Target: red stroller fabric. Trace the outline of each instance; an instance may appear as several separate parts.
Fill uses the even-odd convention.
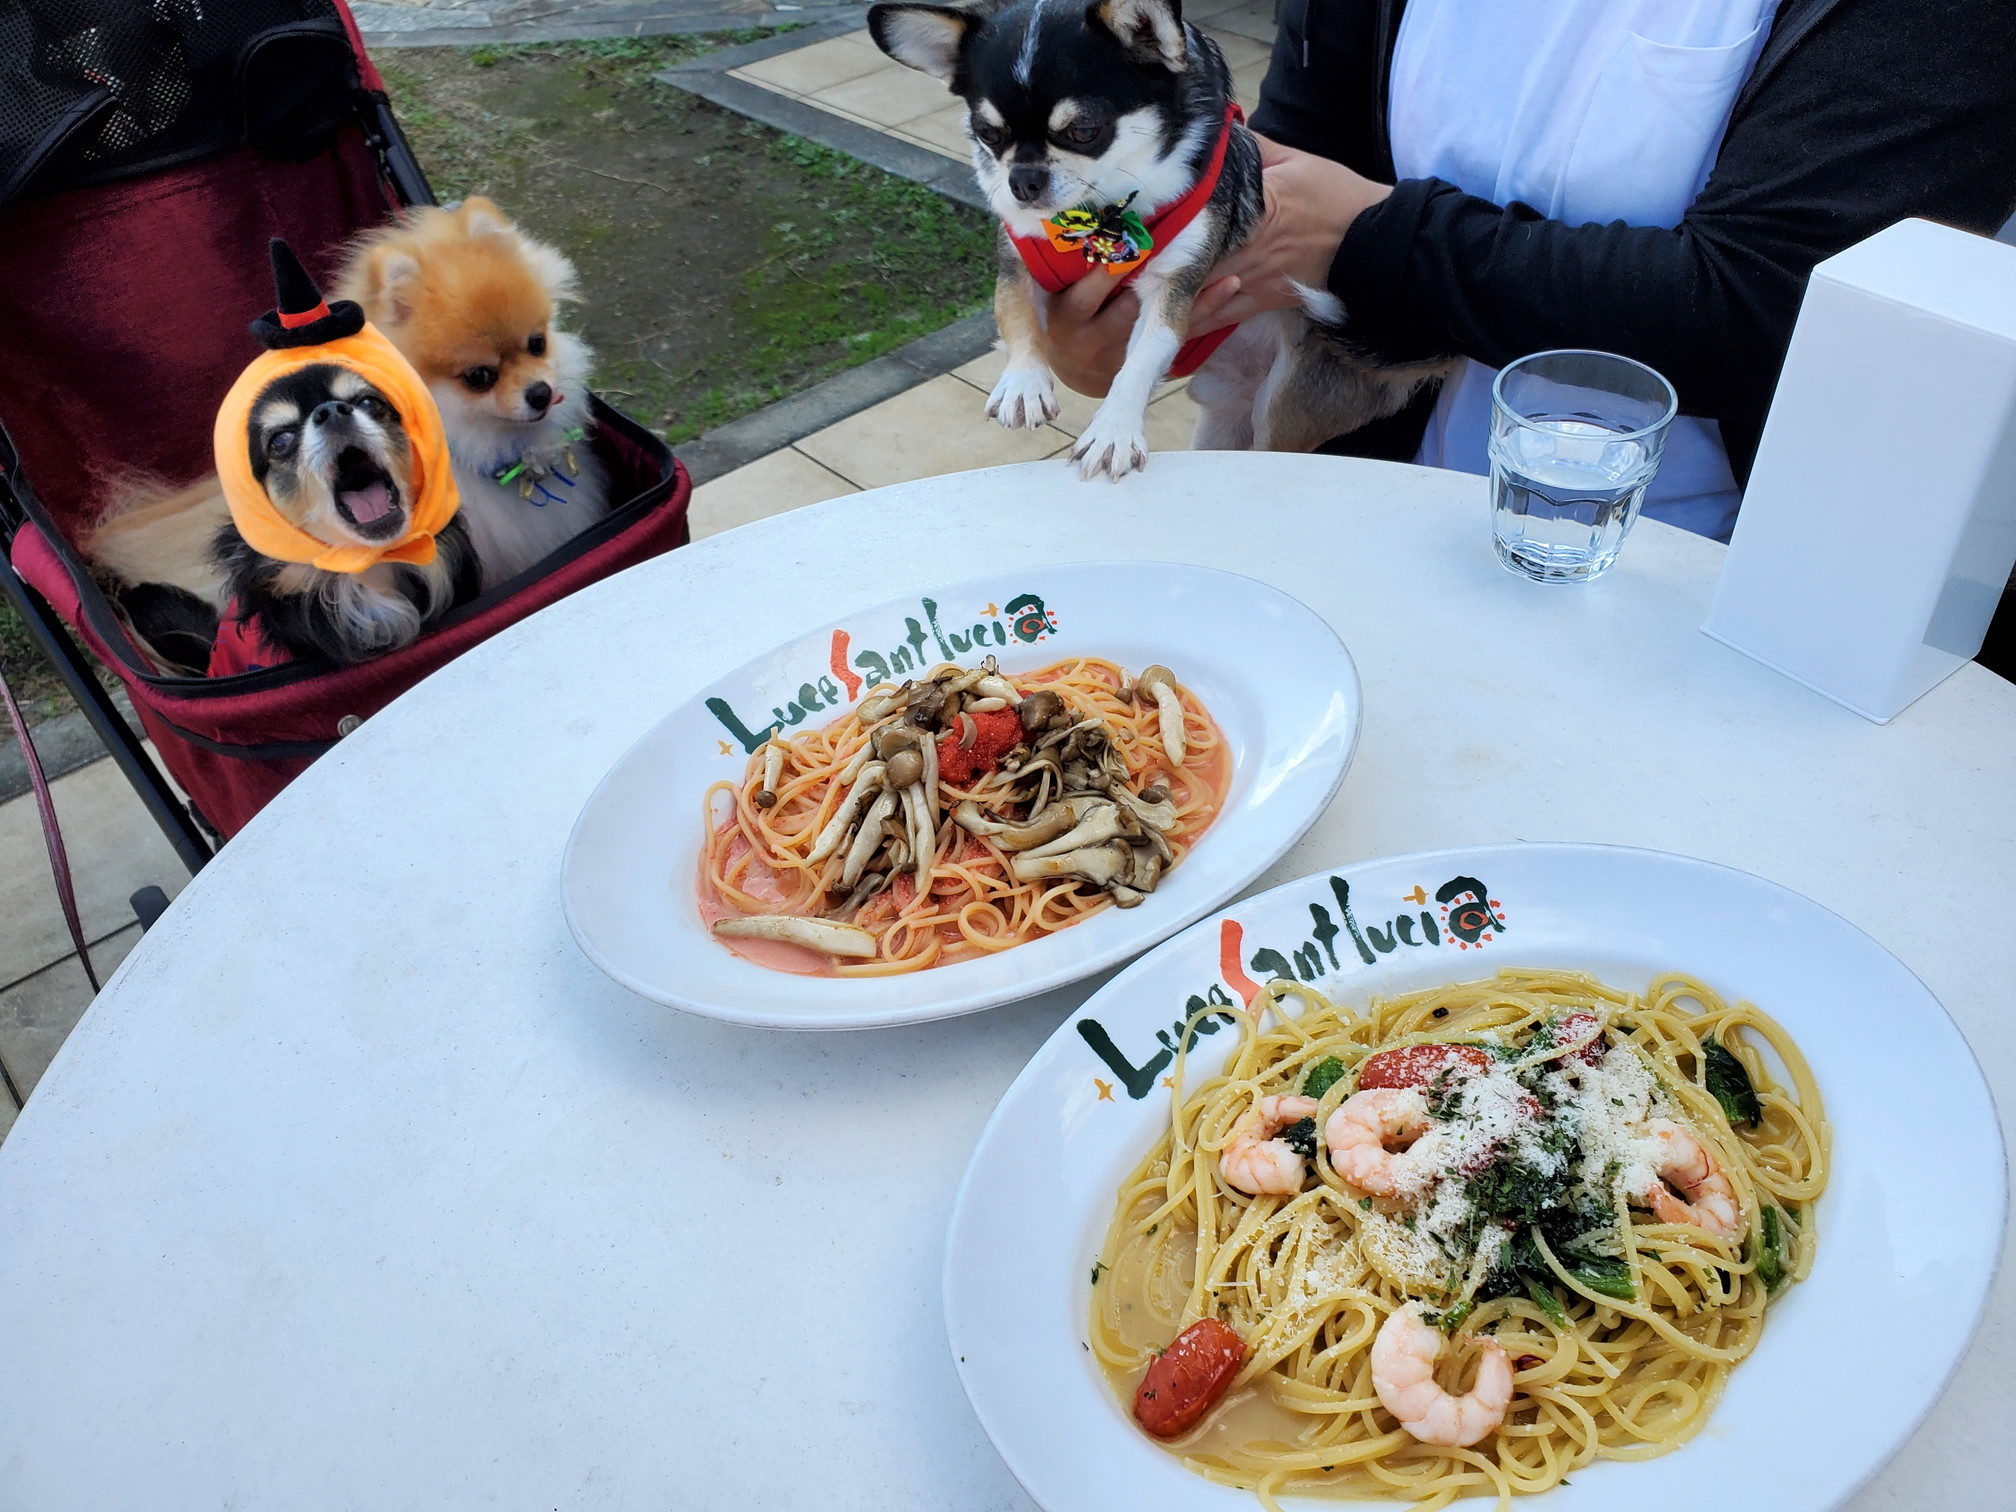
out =
[[[395,210],[362,126],[347,125],[306,161],[283,161],[246,146],[135,177],[53,193],[0,208],[0,422],[20,461],[4,478],[27,512],[8,550],[14,570],[49,603],[124,684],[165,766],[210,824],[228,838],[346,729],[487,636],[608,574],[686,542],[689,481],[661,440],[598,399],[593,442],[610,475],[611,515],[547,560],[452,613],[407,648],[347,669],[312,660],[212,679],[161,676],[140,656],[76,549],[120,474],[145,473],[180,485],[210,472],[210,423],[227,388],[255,350],[244,324],[272,301],[264,250],[268,236],[286,237],[318,279],[331,276],[345,242]],[[357,85],[377,84],[357,47]]]

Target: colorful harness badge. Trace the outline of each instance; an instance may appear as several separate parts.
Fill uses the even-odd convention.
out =
[[[1153,251],[1154,240],[1139,215],[1130,208],[1137,194],[1130,194],[1125,201],[1100,207],[1085,203],[1043,221],[1052,247],[1060,253],[1079,252],[1090,265],[1104,267],[1109,276],[1121,276],[1141,266]]]
[[[585,429],[578,427],[565,431],[562,446],[523,454],[517,459],[494,470],[491,477],[501,485],[516,484],[519,496],[539,508],[563,498],[545,485],[552,480],[573,489],[581,470],[573,446],[585,440]]]

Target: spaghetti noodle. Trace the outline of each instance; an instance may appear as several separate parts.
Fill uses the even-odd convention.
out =
[[[1222,807],[1230,779],[1229,749],[1207,711],[1158,667],[1133,684],[1112,661],[1077,657],[1024,675],[944,665],[916,684],[871,689],[851,712],[823,729],[775,738],[754,754],[741,781],[718,783],[708,790],[700,892],[703,915],[730,948],[778,969],[855,976],[903,973],[991,954],[1068,927],[1116,903],[1129,907],[1185,856]],[[787,933],[759,936],[763,920],[778,920]]]
[[[1255,1492],[1270,1510],[1282,1493],[1409,1499],[1433,1509],[1465,1496],[1543,1492],[1595,1459],[1645,1459],[1677,1448],[1703,1427],[1731,1370],[1756,1347],[1772,1296],[1810,1271],[1816,1242],[1812,1208],[1827,1182],[1829,1137],[1819,1091],[1796,1044],[1768,1015],[1677,974],[1630,995],[1580,973],[1532,970],[1385,999],[1354,1013],[1291,981],[1266,987],[1224,1072],[1192,1084],[1177,1060],[1169,1129],[1125,1181],[1094,1277],[1090,1345],[1114,1388],[1152,1426],[1136,1395],[1165,1347],[1191,1329],[1230,1339],[1240,1364],[1224,1398],[1169,1445],[1196,1472]],[[1509,1400],[1493,1427],[1465,1442],[1423,1442],[1392,1409],[1374,1363],[1374,1340],[1404,1336],[1418,1318],[1442,1331],[1432,1396],[1456,1400],[1495,1348],[1511,1368]],[[1310,1158],[1279,1195],[1250,1195],[1226,1177],[1227,1151],[1251,1133],[1259,1098],[1312,1094],[1308,1123],[1283,1133]],[[1647,1129],[1690,1133],[1726,1187],[1690,1171],[1699,1201],[1637,1170]],[[1363,1095],[1389,1110],[1418,1095],[1414,1148],[1342,1146],[1338,1110]],[[1408,1158],[1438,1142],[1449,1163],[1408,1176]],[[1332,1161],[1388,1190],[1378,1195],[1341,1177]]]

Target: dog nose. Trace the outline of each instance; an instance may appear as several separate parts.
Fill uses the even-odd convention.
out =
[[[1032,204],[1045,193],[1048,186],[1049,170],[1042,166],[1016,164],[1009,169],[1009,186],[1014,197],[1020,204]]]
[[[353,412],[353,406],[346,402],[332,400],[322,403],[311,412],[310,422],[317,426],[325,426],[335,419],[349,417]]]
[[[543,381],[537,381],[527,386],[524,392],[524,399],[529,408],[537,412],[543,412],[552,402],[553,392],[551,386]]]

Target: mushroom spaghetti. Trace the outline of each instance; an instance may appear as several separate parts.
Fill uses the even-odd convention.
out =
[[[940,665],[922,680],[870,689],[852,711],[824,729],[771,739],[755,752],[741,781],[716,783],[707,794],[700,905],[717,938],[758,963],[793,971],[871,976],[907,972],[993,953],[1067,927],[1109,906],[1134,907],[1181,859],[1218,814],[1230,782],[1229,751],[1208,712],[1159,665],[1131,680],[1113,662],[1081,657],[1026,674],[1003,675],[991,657],[976,668]]]
[[[1706,1423],[1731,1369],[1755,1349],[1772,1300],[1811,1269],[1816,1243],[1813,1208],[1827,1181],[1829,1134],[1818,1089],[1796,1044],[1770,1017],[1677,974],[1630,995],[1577,972],[1525,970],[1343,1009],[1293,981],[1268,985],[1223,1073],[1192,1082],[1178,1056],[1168,1130],[1124,1183],[1093,1279],[1089,1347],[1142,1426],[1209,1479],[1255,1490],[1269,1509],[1280,1494],[1400,1498],[1438,1509],[1460,1497],[1542,1492],[1596,1459],[1649,1459],[1683,1444]]]

